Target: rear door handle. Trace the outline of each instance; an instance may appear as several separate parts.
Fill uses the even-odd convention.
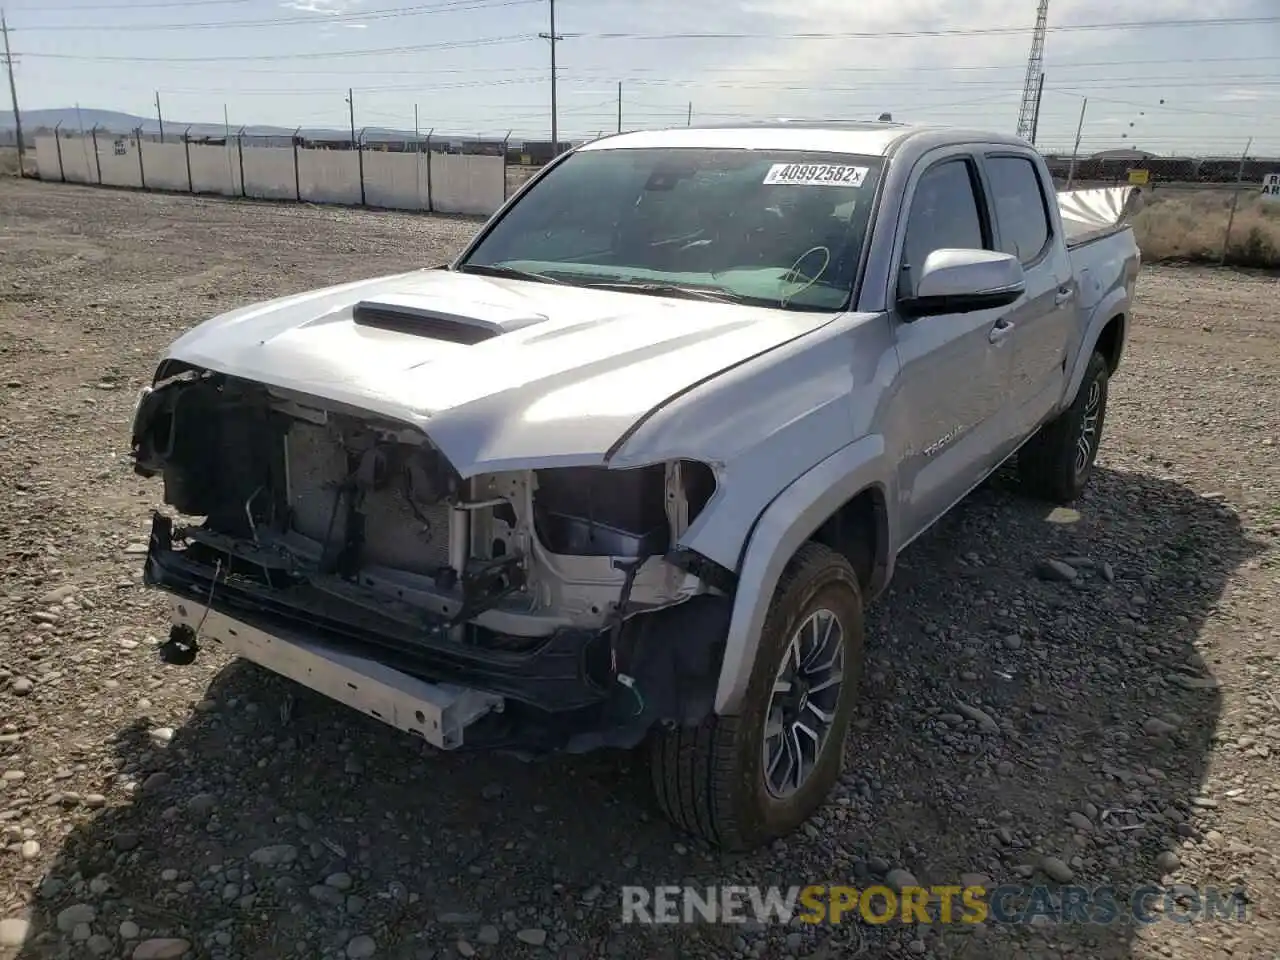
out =
[[[989,334],[989,341],[994,344],[1002,343],[1016,328],[1017,325],[1003,318],[994,325]]]

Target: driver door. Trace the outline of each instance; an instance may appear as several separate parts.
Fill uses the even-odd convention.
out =
[[[900,365],[899,492],[904,541],[915,537],[982,480],[1004,457],[1011,432],[1009,403],[1012,366],[1007,316],[1015,306],[936,315],[911,319],[896,311],[892,319]],[[908,184],[907,215],[901,245],[898,299],[913,295],[915,275],[931,252],[940,249],[996,249],[992,219],[979,165],[968,150],[936,156],[923,162]]]

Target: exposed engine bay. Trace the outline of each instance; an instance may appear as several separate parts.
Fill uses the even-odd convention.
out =
[[[375,652],[378,659],[415,676],[476,686],[548,714],[604,708],[621,700],[623,713],[649,721],[689,711],[678,690],[654,691],[645,669],[672,676],[675,656],[688,657],[694,646],[674,634],[665,642],[689,649],[656,656],[638,648],[664,621],[652,615],[693,603],[680,620],[726,617],[732,575],[674,546],[715,492],[716,476],[705,463],[678,461],[626,470],[581,467],[485,474],[463,480],[422,430],[240,379],[190,368],[162,371],[137,407],[132,444],[138,474],[163,477],[164,500],[181,518],[155,517],[147,569],[148,582],[214,609],[300,625],[343,644]],[[696,681],[699,671],[682,662],[676,688]],[[708,627],[709,640],[724,631]]]

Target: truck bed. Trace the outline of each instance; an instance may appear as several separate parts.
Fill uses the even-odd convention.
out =
[[[1057,197],[1068,249],[1074,249],[1114,234],[1126,228],[1126,221],[1136,210],[1142,193],[1136,186],[1059,191]]]

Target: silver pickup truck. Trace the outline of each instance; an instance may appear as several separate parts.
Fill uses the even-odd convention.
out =
[[[172,595],[172,631],[161,652],[169,663],[191,663],[201,646],[219,646],[444,749],[492,746],[528,754],[646,746],[659,805],[680,826],[726,848],[746,848],[792,830],[823,802],[842,765],[845,734],[860,691],[864,605],[886,588],[898,553],[1011,456],[1031,493],[1069,502],[1088,482],[1102,432],[1109,380],[1122,356],[1140,261],[1119,190],[1057,195],[1042,158],[1021,139],[896,124],[782,124],[642,132],[601,139],[558,158],[492,217],[452,263],[249,305],[199,325],[173,344],[139,401],[131,437],[137,472],[163,478],[165,511],[153,517],[145,580]]]

